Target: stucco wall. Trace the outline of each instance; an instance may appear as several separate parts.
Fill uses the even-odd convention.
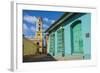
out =
[[[70,20],[69,21],[65,21],[64,24],[63,22],[61,27],[64,29],[64,44],[65,42],[64,46],[65,52],[65,56],[70,56],[71,54],[72,47],[70,46],[72,46],[71,41],[71,28],[70,27],[73,23],[74,22],[78,20],[81,20],[82,23],[81,24],[82,35],[83,41],[83,54],[85,59],[89,59],[91,54],[91,38],[90,37],[86,38],[86,33],[89,33],[90,35],[91,31],[91,16],[88,12],[87,14],[82,14],[81,16],[81,14],[74,17]],[[57,30],[61,29],[60,28],[60,27],[54,32],[55,34],[55,56],[59,56],[59,53],[57,53]],[[48,51],[49,53],[49,49],[50,49],[48,46]]]

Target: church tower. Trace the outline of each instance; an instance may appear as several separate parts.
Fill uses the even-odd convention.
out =
[[[38,47],[38,52],[42,53],[43,49],[42,51],[42,18],[40,17],[37,18],[36,27],[36,32],[37,44],[39,48]]]

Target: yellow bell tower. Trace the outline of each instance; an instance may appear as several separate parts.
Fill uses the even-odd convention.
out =
[[[38,52],[41,53],[42,53],[43,49],[42,51],[42,18],[40,17],[37,18],[36,27],[36,35],[38,48]]]

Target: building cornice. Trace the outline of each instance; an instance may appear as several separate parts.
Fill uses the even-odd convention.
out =
[[[49,32],[53,30],[55,27],[59,25],[64,21],[74,14],[75,13],[71,13],[67,12],[66,13],[62,15],[60,19],[59,19],[50,26],[45,32]]]

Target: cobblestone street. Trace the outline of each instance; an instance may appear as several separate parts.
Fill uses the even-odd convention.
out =
[[[35,62],[48,61],[56,61],[51,55],[47,54],[48,55],[42,54],[34,56],[33,55],[25,56],[23,58],[23,62],[26,62],[24,63],[29,62]]]

